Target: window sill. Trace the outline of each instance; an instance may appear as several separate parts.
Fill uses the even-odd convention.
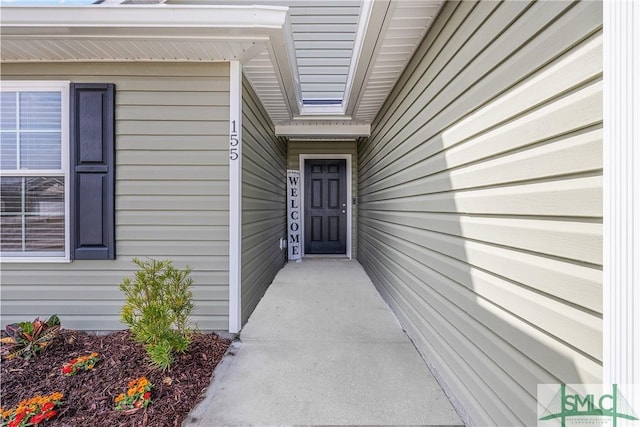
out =
[[[14,263],[18,264],[27,263],[70,263],[73,261],[68,258],[58,258],[36,257],[0,257],[0,263],[5,264]]]

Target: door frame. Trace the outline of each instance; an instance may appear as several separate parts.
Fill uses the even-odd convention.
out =
[[[352,154],[299,154],[300,186],[300,206],[301,210],[300,215],[301,220],[300,229],[300,235],[304,237],[305,200],[305,193],[304,189],[305,177],[305,161],[308,159],[327,159],[329,160],[342,159],[346,160],[346,179],[347,209],[346,252],[345,254],[348,259],[352,259],[352,204]],[[304,259],[305,253],[304,238],[301,238],[301,255]]]

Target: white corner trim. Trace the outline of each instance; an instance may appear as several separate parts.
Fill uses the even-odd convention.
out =
[[[229,130],[229,240],[229,332],[234,333],[239,332],[242,326],[241,309],[241,224],[242,178],[242,68],[239,61],[230,61],[230,107]]]
[[[603,379],[604,383],[640,384],[640,121],[640,3],[631,1],[604,1],[603,5],[604,73],[604,147],[603,156],[604,180],[603,193],[604,209],[603,232],[604,236],[603,297]],[[639,402],[640,396],[625,396],[629,402]]]
[[[301,248],[302,258],[305,254],[304,241],[304,220],[305,214],[304,210],[305,204],[305,194],[304,187],[305,179],[304,166],[307,159],[346,159],[347,191],[347,232],[346,256],[352,260],[352,225],[353,221],[352,196],[352,154],[299,154],[300,186],[300,196],[301,218],[302,218],[300,231],[301,239]]]

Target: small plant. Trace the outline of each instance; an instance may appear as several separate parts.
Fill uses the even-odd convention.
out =
[[[67,363],[64,364],[61,370],[65,376],[72,376],[77,374],[78,372],[92,370],[97,362],[100,360],[98,353],[93,352],[89,355],[83,356],[73,359]]]
[[[1,343],[8,344],[8,353],[4,357],[8,360],[18,357],[22,357],[27,361],[51,343],[58,333],[60,329],[60,321],[57,315],[53,315],[44,322],[37,318],[32,322],[26,322],[14,323],[6,326],[3,336],[0,340]]]
[[[128,382],[128,388],[126,393],[122,393],[115,398],[114,400],[117,410],[124,410],[146,408],[151,402],[151,393],[152,385],[145,376]]]
[[[1,427],[21,427],[38,425],[52,418],[58,413],[54,409],[60,405],[63,397],[62,393],[57,392],[47,396],[36,396],[30,399],[26,399],[20,402],[17,407],[6,410],[0,407],[0,415],[2,419]]]
[[[193,280],[188,277],[191,270],[188,266],[185,270],[176,269],[170,260],[159,261],[151,259],[144,261],[134,258],[133,262],[140,268],[132,279],[127,276],[119,286],[126,298],[121,314],[122,319],[131,329],[135,340],[144,345],[152,364],[164,370],[170,367],[174,357],[174,352],[183,352],[189,347],[191,332],[189,321],[189,317],[193,309],[191,287]]]

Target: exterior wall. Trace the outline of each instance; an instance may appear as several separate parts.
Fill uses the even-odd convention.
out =
[[[467,416],[470,425],[536,425],[536,388],[539,383],[600,383],[602,379],[602,108],[602,4],[597,2],[566,3],[562,2],[447,2],[374,123],[371,137],[359,142],[359,259],[422,353]]]
[[[2,263],[2,324],[58,313],[64,327],[89,330],[113,330],[124,329],[118,315],[123,301],[118,285],[124,276],[131,275],[135,266],[130,262],[132,257],[153,257],[159,259],[172,259],[178,267],[189,265],[193,268],[195,309],[194,320],[202,330],[226,330],[228,326],[228,175],[229,64],[76,63],[70,64],[30,64],[2,64],[2,79],[43,79],[116,84],[116,261],[74,261],[70,263]]]
[[[351,154],[352,158],[352,198],[358,199],[358,185],[357,144],[353,141],[290,141],[288,148],[288,162],[287,169],[300,169],[300,154]],[[357,260],[357,250],[358,246],[357,241],[357,229],[358,205],[352,205],[352,258]]]
[[[243,80],[243,108],[242,209],[242,260],[241,267],[242,287],[241,307],[242,323],[246,322],[278,271],[282,268],[286,260],[286,249],[279,249],[279,239],[286,237],[286,141],[275,136],[273,127],[267,114],[247,80]]]

